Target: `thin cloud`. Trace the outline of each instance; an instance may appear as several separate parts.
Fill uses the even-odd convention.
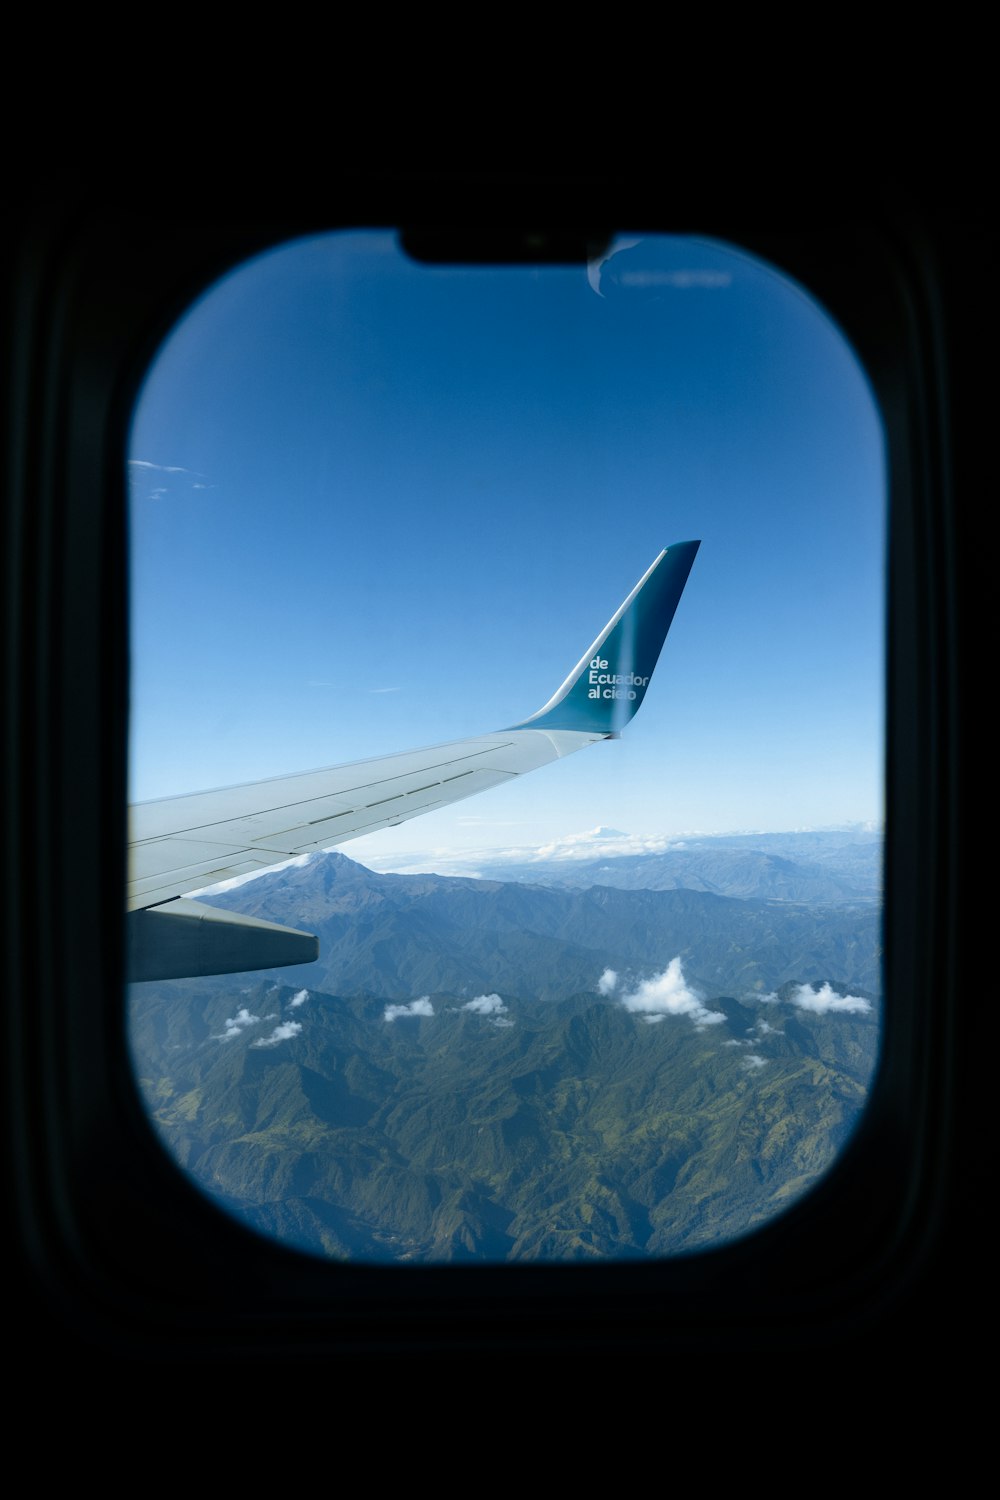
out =
[[[801,984],[791,996],[791,1003],[800,1009],[819,1014],[826,1014],[831,1012],[858,1013],[869,1012],[872,1008],[871,1003],[862,997],[837,995],[827,981],[817,992],[808,984]]]
[[[678,846],[676,838],[664,835],[638,836],[601,826],[551,841],[543,845],[509,845],[505,847],[480,847],[459,851],[437,848],[410,853],[370,857],[367,862],[371,868],[405,874],[433,872],[466,876],[477,874],[483,866],[525,865],[609,860],[622,856],[661,853]],[[524,819],[505,820],[466,814],[457,820],[464,827],[524,827]]]
[[[206,477],[197,471],[193,471],[185,467],[157,464],[150,461],[132,459],[128,461],[130,467],[167,473],[178,473],[194,475],[200,478]]]
[[[606,294],[603,288],[606,279],[623,287],[635,288],[668,287],[681,290],[693,288],[717,289],[731,285],[733,278],[731,272],[719,269],[695,266],[678,268],[663,268],[655,265],[643,267],[634,265],[634,257],[616,266],[615,262],[622,253],[636,248],[644,243],[641,238],[630,238],[616,241],[613,247],[588,261],[587,278],[593,291],[603,298]]]
[[[289,1002],[290,1008],[296,1008],[300,1006],[308,1000],[309,994],[308,989],[302,989],[293,996]]]
[[[269,1037],[258,1039],[251,1044],[254,1048],[272,1047],[299,1034],[303,1028],[302,1023],[291,1021],[280,1024],[275,1028]]]
[[[618,980],[618,976],[617,972],[610,968],[606,968],[603,972],[598,982],[598,991],[602,996],[606,996],[612,993],[617,986]]]
[[[620,281],[623,286],[647,287],[652,286],[669,286],[681,289],[693,287],[714,288],[730,286],[732,282],[731,272],[698,269],[669,271],[655,270],[626,270],[621,273]]]
[[[319,679],[308,680],[306,686],[310,688],[341,688],[343,684],[331,680]],[[403,690],[400,686],[375,687],[366,690],[369,695],[377,695],[397,693]]]
[[[677,955],[664,971],[639,985],[637,989],[623,997],[621,1002],[626,1009],[648,1020],[679,1016],[689,1016],[699,1028],[722,1022],[725,1018],[724,1013],[711,1011],[704,1005],[700,996],[686,982],[683,975],[681,958]]]
[[[131,479],[138,485],[143,479],[152,479],[156,475],[171,476],[182,476],[191,482],[188,488],[201,491],[217,487],[213,484],[208,484],[206,475],[178,465],[159,464],[147,460],[131,459],[127,461]],[[170,493],[171,485],[161,483],[146,491],[146,498],[152,500],[162,499]]]
[[[424,996],[408,1004],[390,1004],[385,1007],[384,1018],[386,1022],[391,1022],[399,1018],[414,1016],[426,1017],[434,1014],[433,1006],[428,997]]]

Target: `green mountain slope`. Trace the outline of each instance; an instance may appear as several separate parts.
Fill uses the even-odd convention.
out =
[[[835,966],[858,967],[862,938],[828,913],[821,917],[800,909],[785,933],[798,933],[799,973],[762,906],[687,892],[549,891],[437,878],[376,877],[335,856],[309,892],[327,951],[306,989],[284,976],[232,976],[132,987],[129,1029],[135,1064],[151,1115],[169,1152],[213,1198],[252,1227],[319,1256],[399,1262],[660,1256],[691,1250],[745,1233],[791,1203],[827,1168],[857,1123],[875,1064],[878,1041],[877,990],[858,986]],[[700,971],[750,979],[723,989],[701,979],[701,1008],[649,1016],[623,1006],[629,983],[599,995],[599,975],[641,951],[657,956],[634,967],[633,986],[678,955],[680,934]],[[327,989],[314,981],[322,967],[358,977],[354,989]]]

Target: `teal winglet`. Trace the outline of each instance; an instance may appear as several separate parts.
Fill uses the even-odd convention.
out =
[[[528,719],[510,729],[574,730],[607,735],[617,734],[630,721],[642,703],[700,544],[697,540],[673,544],[662,551],[550,701]]]

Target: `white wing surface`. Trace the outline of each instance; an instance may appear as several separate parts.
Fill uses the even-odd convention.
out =
[[[607,734],[551,730],[518,730],[486,735],[366,761],[275,778],[256,783],[133,805],[130,811],[130,860],[128,910],[145,908],[202,887],[243,875],[307,852],[328,849],[357,836],[391,826],[501,784],[603,738]]]

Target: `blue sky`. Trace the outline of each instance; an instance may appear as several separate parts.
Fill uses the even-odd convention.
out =
[[[203,296],[164,343],[141,390],[130,437],[132,640],[131,798],[146,799],[372,756],[502,727],[525,718],[549,697],[663,546],[696,537],[703,543],[642,711],[623,736],[486,795],[345,846],[344,853],[385,866],[414,851],[532,846],[605,824],[638,836],[819,826],[881,819],[885,482],[881,425],[867,382],[844,338],[804,291],[758,260],[715,242],[624,235],[600,267],[433,269],[409,263],[388,233],[359,232],[304,239],[253,260]]]

